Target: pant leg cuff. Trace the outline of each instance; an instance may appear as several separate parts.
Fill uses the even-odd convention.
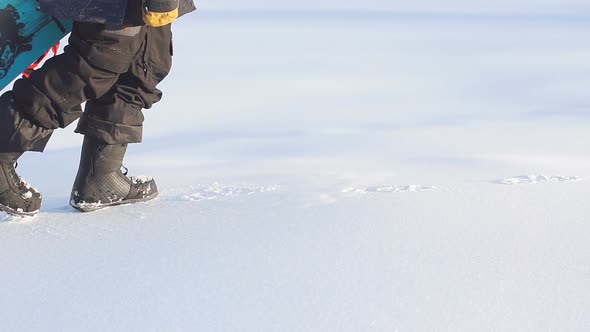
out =
[[[107,144],[117,144],[140,143],[142,140],[143,127],[141,125],[137,126],[127,125],[109,122],[101,120],[88,116],[82,116],[75,131],[77,133],[92,137],[101,141]]]
[[[43,152],[53,132],[53,129],[45,128],[37,125],[25,118],[18,112],[8,108],[0,111],[0,152],[19,152],[32,151]]]

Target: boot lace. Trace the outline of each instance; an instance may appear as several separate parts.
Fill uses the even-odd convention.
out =
[[[21,177],[16,173],[16,168],[18,168],[18,163],[16,160],[13,165],[14,166],[9,169],[9,173],[12,181],[16,187],[20,192],[31,192],[38,193],[38,191],[29,184]]]

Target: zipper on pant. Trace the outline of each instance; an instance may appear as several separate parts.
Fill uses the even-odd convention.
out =
[[[147,79],[148,67],[148,52],[150,52],[150,46],[151,48],[150,39],[150,34],[151,36],[150,27],[146,26],[145,44],[143,58],[143,65],[144,75]]]

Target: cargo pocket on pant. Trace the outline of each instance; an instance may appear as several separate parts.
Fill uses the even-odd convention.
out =
[[[142,26],[122,28],[105,26],[98,28],[94,25],[80,23],[78,29],[79,33],[70,35],[70,45],[74,46],[86,60],[90,64],[101,69],[115,73],[120,74],[127,72],[143,40],[141,36],[142,30]]]
[[[108,48],[96,45],[89,46],[89,48],[86,60],[87,60],[90,64],[105,70],[120,74],[127,72],[133,60],[133,56],[131,55],[122,54]]]

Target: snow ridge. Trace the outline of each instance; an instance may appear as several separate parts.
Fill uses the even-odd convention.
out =
[[[575,176],[556,176],[536,175],[527,175],[519,176],[503,179],[495,180],[494,183],[508,185],[534,184],[541,183],[557,183],[564,182],[581,181],[582,178]]]
[[[416,192],[429,191],[436,190],[436,187],[432,186],[416,185],[386,185],[384,186],[372,186],[360,188],[356,187],[350,187],[342,190],[343,193],[359,193],[363,194],[368,193],[393,193]]]

